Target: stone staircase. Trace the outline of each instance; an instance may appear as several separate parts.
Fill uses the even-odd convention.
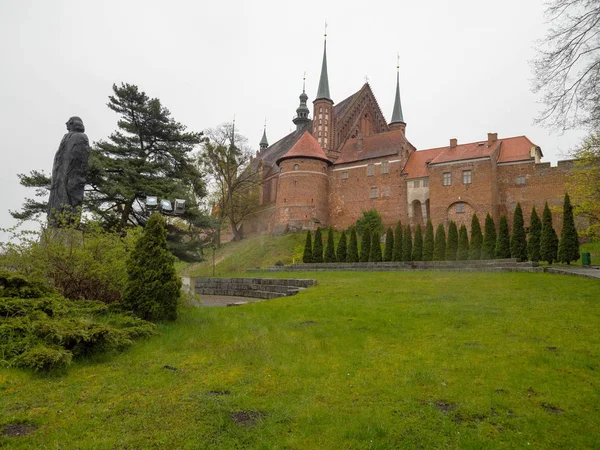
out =
[[[280,279],[258,278],[195,278],[194,284],[196,293],[207,295],[233,296],[269,299],[287,296],[295,295],[301,290],[311,286],[316,286],[316,280],[310,279]]]

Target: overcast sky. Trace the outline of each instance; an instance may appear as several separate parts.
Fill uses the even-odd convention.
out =
[[[91,142],[107,137],[116,128],[117,116],[105,106],[113,83],[135,83],[151,97],[158,97],[177,120],[196,132],[236,118],[236,127],[257,149],[266,117],[268,142],[273,143],[293,129],[292,121],[301,91],[303,72],[307,73],[306,88],[311,108],[317,87],[322,58],[324,21],[328,23],[328,65],[331,97],[336,104],[358,90],[367,78],[387,119],[391,118],[396,75],[396,53],[400,54],[401,97],[408,138],[418,150],[446,145],[455,136],[460,143],[486,139],[488,132],[498,132],[500,137],[525,135],[542,148],[544,161],[556,163],[582,138],[581,130],[557,135],[532,123],[541,108],[530,89],[532,73],[528,62],[535,56],[535,42],[546,34],[543,0],[429,0],[420,2],[336,1],[200,1],[108,0],[96,1],[0,0],[0,127],[2,142],[0,228],[15,225],[7,210],[19,209],[24,198],[34,192],[19,186],[17,175],[35,169],[51,172],[54,154],[65,131],[65,121],[74,114],[82,117]]]

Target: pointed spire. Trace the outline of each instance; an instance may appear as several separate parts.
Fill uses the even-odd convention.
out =
[[[303,79],[303,89],[302,93],[299,97],[300,101],[300,104],[296,110],[297,116],[293,119],[293,123],[296,124],[297,130],[299,130],[307,123],[311,120],[308,118],[310,111],[307,105],[307,101],[308,97],[305,92],[305,88],[306,72]]]
[[[264,150],[264,149],[268,148],[269,145],[266,134],[266,117],[265,120],[263,134],[262,138],[259,144],[260,150]]]
[[[327,34],[326,32],[327,24],[325,24],[325,28],[324,49],[322,67],[318,89],[317,94],[315,100],[326,99],[331,101],[329,89],[328,77],[327,68],[326,45],[327,41],[326,40]]]
[[[405,123],[403,117],[401,102],[400,98],[399,79],[399,56],[398,54],[397,73],[397,83],[393,111],[391,120],[390,124],[399,123]]]

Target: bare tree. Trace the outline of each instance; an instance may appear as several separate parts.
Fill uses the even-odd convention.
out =
[[[199,156],[199,162],[210,176],[216,213],[218,218],[229,223],[235,241],[242,240],[241,225],[243,220],[256,211],[258,204],[258,195],[260,180],[259,174],[252,166],[252,152],[248,146],[246,137],[236,134],[234,124],[226,123],[214,129],[206,130],[203,148]]]
[[[546,13],[551,26],[544,40],[539,42],[538,55],[532,64],[534,74],[533,91],[541,94],[545,108],[535,121],[560,131],[580,126],[594,128],[600,127],[600,0],[551,0],[547,5]]]

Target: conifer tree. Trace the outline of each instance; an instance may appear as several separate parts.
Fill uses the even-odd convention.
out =
[[[499,227],[499,231],[497,237],[495,252],[496,258],[503,259],[510,258],[510,236],[509,232],[508,221],[506,215],[502,215],[500,219]]]
[[[417,224],[413,240],[412,259],[414,261],[423,261],[423,238],[421,225]]]
[[[458,231],[456,223],[454,221],[450,221],[448,229],[448,234],[446,248],[446,260],[452,261],[457,259],[458,239]]]
[[[361,244],[359,262],[368,262],[370,253],[371,235],[369,227],[364,227],[363,232],[362,230]]]
[[[336,262],[335,248],[334,243],[334,235],[333,237],[334,232],[332,227],[330,226],[328,230],[327,245],[325,251],[325,253],[324,262],[328,263],[332,263]]]
[[[469,256],[469,248],[468,233],[465,225],[461,224],[459,231],[458,239],[457,256],[457,260],[467,260]]]
[[[440,223],[436,230],[434,247],[434,251],[433,260],[436,261],[445,261],[446,257],[446,236],[444,227],[442,223]]]
[[[307,233],[304,250],[303,257],[303,262],[306,263],[311,263],[312,261],[312,241],[311,232],[307,230]]]
[[[369,262],[382,262],[382,256],[379,231],[375,230],[372,234],[372,237],[370,247]]]
[[[383,258],[384,261],[388,262],[393,260],[394,242],[394,235],[393,231],[391,227],[388,227],[386,234],[385,250]]]
[[[140,318],[151,321],[172,320],[177,319],[177,308],[182,286],[181,279],[177,276],[174,265],[175,259],[167,248],[167,235],[164,220],[159,213],[154,213],[147,222],[143,235],[139,238],[127,262],[127,280],[123,300],[124,307],[130,310]]]
[[[346,262],[347,258],[347,241],[346,232],[342,230],[338,244],[336,255],[337,262]]]
[[[483,238],[479,220],[475,212],[472,217],[471,230],[471,235],[469,251],[469,259],[474,260],[479,260],[481,256],[481,249]]]
[[[550,264],[557,259],[558,242],[558,238],[552,224],[552,215],[547,203],[546,201],[543,213],[542,224],[542,228],[540,242],[540,259],[547,262]]]
[[[573,212],[573,208],[570,201],[569,195],[565,193],[563,209],[563,222],[560,241],[558,249],[557,260],[559,262],[570,264],[571,261],[575,261],[580,258],[578,234],[575,226]]]
[[[434,229],[431,220],[428,219],[425,230],[425,233],[423,245],[423,261],[433,261],[434,245]]]
[[[406,262],[411,261],[412,257],[412,236],[411,232],[410,225],[406,225],[403,235],[402,254],[402,260]]]
[[[527,260],[527,248],[526,235],[524,227],[524,220],[522,210],[520,203],[517,203],[513,217],[513,223],[512,234],[510,239],[511,257],[521,261]]]
[[[350,232],[350,237],[346,261],[350,263],[355,263],[359,261],[358,244],[357,239],[357,233],[355,227],[351,227]]]
[[[394,238],[394,242],[393,261],[402,261],[402,254],[403,238],[402,225],[399,220],[395,228]]]
[[[323,244],[320,227],[318,227],[315,233],[313,248],[312,257],[312,262],[317,263],[323,263]]]
[[[487,213],[484,228],[484,235],[482,247],[481,252],[481,259],[487,260],[490,259],[494,259],[495,255],[495,251],[497,236],[494,221],[491,215]]]
[[[528,244],[527,248],[528,254],[528,260],[535,262],[540,262],[540,247],[541,231],[542,225],[534,205],[531,212],[530,221],[530,230],[528,240]]]

